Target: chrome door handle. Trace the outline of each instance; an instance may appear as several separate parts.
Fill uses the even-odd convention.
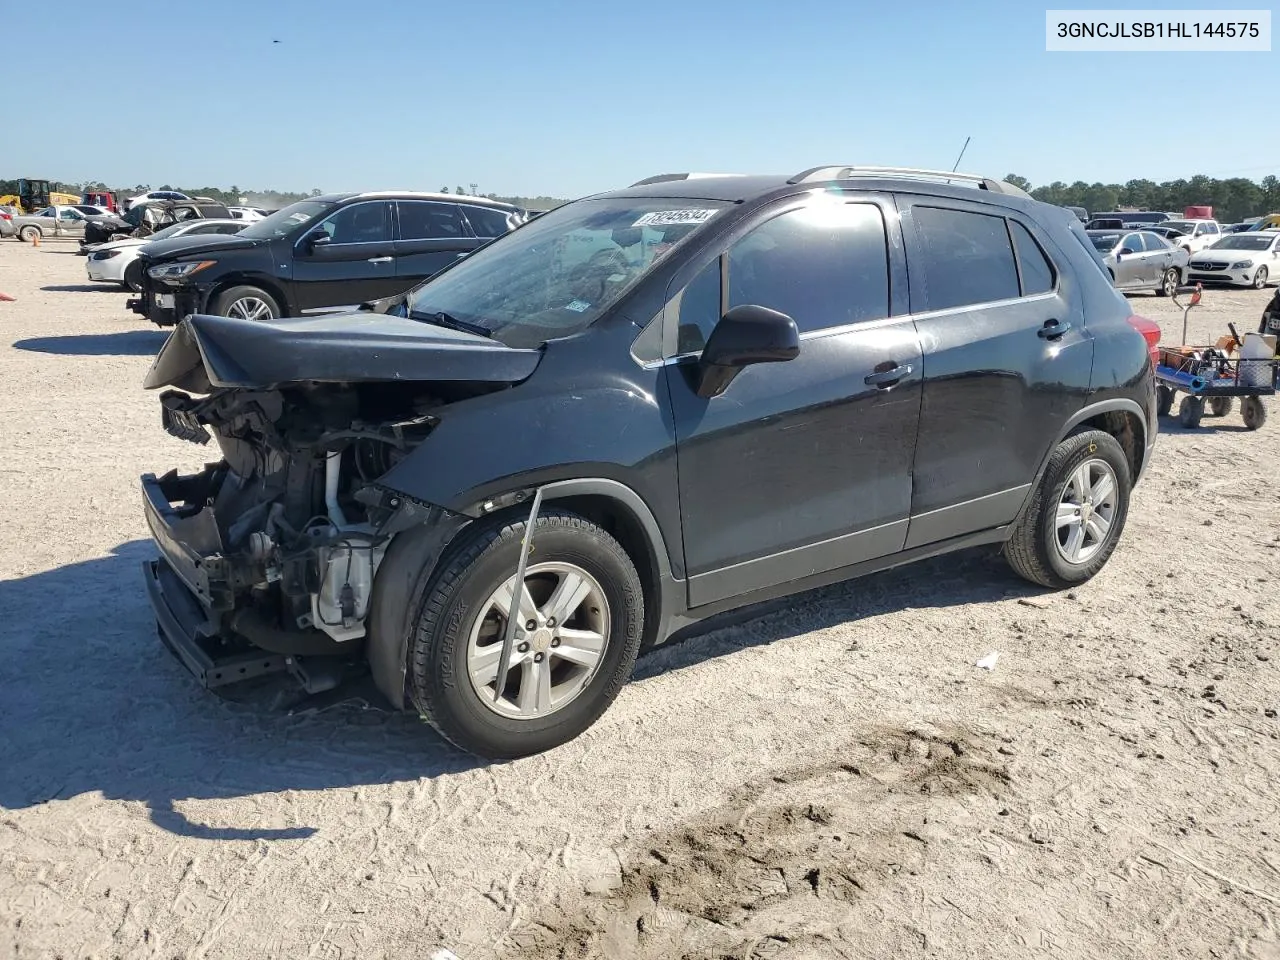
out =
[[[887,387],[893,385],[912,372],[912,364],[900,364],[887,369],[878,371],[863,378],[865,384],[880,387]]]
[[[384,256],[382,257],[369,258],[367,262],[372,263],[378,263],[391,262],[394,258],[390,256]]]

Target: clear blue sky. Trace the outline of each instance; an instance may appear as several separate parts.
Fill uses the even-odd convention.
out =
[[[1019,173],[1036,183],[1209,175],[1259,177],[1280,169],[1280,133],[1274,115],[1277,58],[1271,53],[1066,54],[1044,52],[1044,4],[997,0],[955,3],[720,0],[397,0],[218,0],[217,4],[128,0],[56,4],[2,0],[4,37],[25,39],[5,57],[0,92],[7,122],[0,138],[0,176],[41,176],[56,180],[330,190],[478,185],[482,193],[578,196],[660,172],[684,170],[788,172],[827,162],[951,167],[966,136],[974,138],[961,168],[991,174]],[[120,36],[101,36],[100,58],[83,36],[111,26]],[[1200,0],[1200,9],[1249,6]],[[65,28],[64,37],[46,35],[49,22]]]

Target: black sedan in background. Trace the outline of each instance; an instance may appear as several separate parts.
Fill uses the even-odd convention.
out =
[[[483,244],[523,224],[527,214],[515,206],[484,198],[422,193],[381,193],[333,194],[300,201],[282,209],[233,236],[186,237],[152,243],[146,247],[142,296],[129,302],[130,308],[164,327],[195,313],[264,320],[348,307],[401,294]]]

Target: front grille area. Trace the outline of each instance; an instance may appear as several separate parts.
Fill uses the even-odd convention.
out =
[[[1203,261],[1193,261],[1188,264],[1191,269],[1203,271],[1219,271],[1226,270],[1228,266],[1226,263],[1218,263]]]

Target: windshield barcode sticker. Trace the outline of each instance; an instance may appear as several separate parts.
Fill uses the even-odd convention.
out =
[[[713,209],[696,208],[679,210],[655,211],[643,215],[632,224],[632,227],[681,225],[690,224],[700,224],[711,218],[717,211]]]

